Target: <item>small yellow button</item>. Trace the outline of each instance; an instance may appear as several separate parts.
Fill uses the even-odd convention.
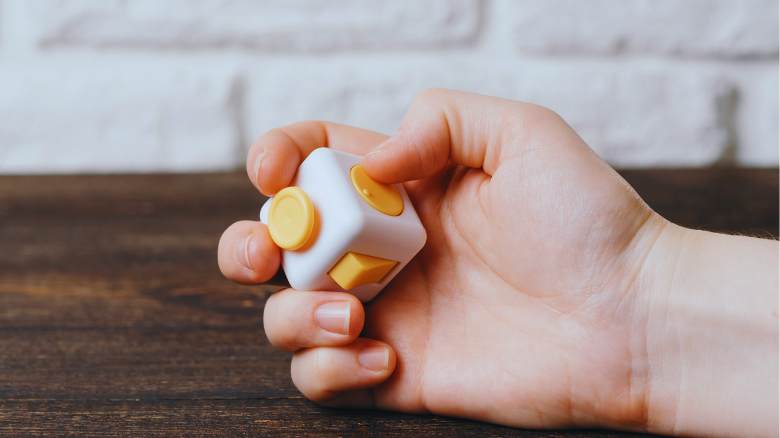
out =
[[[327,274],[342,288],[346,290],[350,290],[361,285],[371,283],[378,283],[397,265],[396,261],[366,255],[352,252],[348,252],[339,261]]]
[[[382,184],[372,179],[359,164],[351,168],[350,176],[355,189],[364,200],[375,209],[387,215],[396,216],[400,215],[403,211],[404,206],[402,197],[396,188],[390,185]]]
[[[273,197],[268,216],[268,225],[269,233],[273,241],[280,247],[287,250],[297,250],[306,246],[314,235],[317,221],[313,204],[304,191],[297,187],[291,186],[280,191]]]

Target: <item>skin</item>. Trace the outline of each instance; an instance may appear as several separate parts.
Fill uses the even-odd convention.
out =
[[[377,298],[364,305],[347,293],[283,290],[267,300],[263,326],[272,345],[293,352],[292,381],[307,398],[322,404],[458,416],[519,427],[548,428],[595,426],[679,434],[773,436],[777,431],[777,242],[692,231],[676,226],[653,212],[618,174],[602,161],[556,113],[536,105],[445,90],[428,90],[416,98],[396,134],[391,137],[361,129],[322,122],[302,122],[269,131],[252,146],[247,161],[248,178],[267,196],[289,185],[299,164],[315,147],[326,146],[364,155],[363,165],[371,177],[386,183],[403,182],[429,235],[425,248]],[[250,285],[268,280],[279,269],[280,255],[263,224],[242,220],[226,230],[219,244],[219,266],[226,277]],[[744,384],[741,372],[749,373],[757,384]],[[707,392],[721,387],[716,397]]]

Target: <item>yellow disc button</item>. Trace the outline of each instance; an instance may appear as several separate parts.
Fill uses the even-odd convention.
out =
[[[287,250],[296,250],[305,247],[315,233],[316,213],[311,201],[304,191],[297,187],[292,186],[284,189],[277,193],[273,198],[268,217],[268,223],[269,233],[273,241],[280,247]]]
[[[404,206],[402,196],[395,187],[377,182],[370,177],[359,164],[351,168],[350,176],[355,189],[362,198],[366,202],[375,209],[385,214],[393,216],[399,216],[403,211]]]

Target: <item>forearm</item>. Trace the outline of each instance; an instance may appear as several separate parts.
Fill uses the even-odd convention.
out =
[[[667,223],[649,254],[641,280],[646,291],[641,298],[647,311],[645,322],[645,367],[647,395],[647,425],[652,431],[682,435],[733,436],[777,436],[778,405],[778,243],[774,241],[690,230]]]

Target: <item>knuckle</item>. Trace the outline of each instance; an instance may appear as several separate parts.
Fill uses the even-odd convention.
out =
[[[218,246],[218,250],[219,260],[222,261],[224,252],[227,247],[229,239],[228,240],[229,233],[233,225],[229,226],[221,235],[219,239]]]
[[[291,376],[294,384],[299,391],[308,399],[314,401],[323,401],[329,398],[332,392],[329,386],[334,380],[334,372],[328,370],[335,368],[327,363],[330,362],[328,355],[321,349],[315,349],[302,355],[294,357],[291,367]]]
[[[314,355],[313,360],[314,364],[313,367],[314,381],[312,391],[317,400],[322,400],[332,393],[333,388],[331,387],[332,383],[338,381],[339,370],[331,354],[330,355],[326,349],[320,348],[313,351]]]
[[[339,377],[341,370],[333,354],[330,354],[330,349],[326,348],[322,348],[315,350],[316,356],[316,365],[317,375],[320,381],[327,385],[328,382],[334,382],[340,380]]]
[[[323,355],[321,349],[315,349],[312,353],[311,360],[312,363],[311,367],[312,379],[308,389],[309,394],[311,394],[312,398],[320,398],[321,394],[325,392],[325,387],[327,384],[325,380],[327,373],[323,371]]]
[[[287,126],[300,126],[309,127],[320,128],[329,123],[328,121],[319,119],[305,119],[294,123]]]
[[[267,138],[282,135],[284,135],[284,131],[283,128],[279,127],[275,127],[268,130],[263,134],[261,135],[256,143],[260,143]]]
[[[250,165],[253,157],[261,151],[270,147],[274,147],[278,144],[278,140],[281,138],[285,140],[289,138],[284,128],[285,127],[275,127],[266,131],[256,138],[249,149],[247,155],[247,164]]]
[[[231,251],[235,240],[234,237],[239,233],[242,222],[237,222],[230,225],[222,234],[219,239],[217,251],[217,259],[220,270],[224,276],[229,277],[234,271],[232,262]]]
[[[299,348],[306,346],[306,337],[307,327],[299,319],[292,316],[290,311],[291,303],[287,302],[288,294],[283,291],[270,296],[266,302],[263,313],[263,327],[270,344],[277,348],[288,351],[293,351]]]
[[[539,105],[533,104],[527,104],[528,106],[527,111],[528,117],[541,124],[545,124],[560,123],[564,122],[563,118],[555,111],[547,107]]]
[[[264,321],[264,331],[271,345],[279,349],[287,351],[292,351],[296,349],[297,339],[295,333],[291,333],[290,331],[278,326],[278,324],[269,324]]]
[[[226,241],[228,237],[237,232],[240,228],[240,227],[244,226],[245,221],[237,221],[228,226],[223,233],[220,240],[221,242],[224,240]]]
[[[263,326],[266,336],[271,344],[278,348],[285,348],[290,342],[289,330],[283,330],[286,328],[279,318],[281,309],[279,301],[279,294],[269,296],[265,304],[263,314]]]
[[[418,106],[426,106],[433,105],[437,103],[442,101],[449,92],[449,90],[442,88],[429,88],[418,93],[415,97],[413,101],[413,105]]]
[[[284,333],[285,332],[274,329],[266,329],[266,334],[272,346],[285,351],[295,351],[295,344],[294,337]]]
[[[280,135],[281,131],[280,127],[275,127],[266,131],[257,137],[251,145],[247,153],[247,164],[250,164],[252,160],[250,159],[260,150],[264,148],[268,142],[268,140],[276,136]]]

